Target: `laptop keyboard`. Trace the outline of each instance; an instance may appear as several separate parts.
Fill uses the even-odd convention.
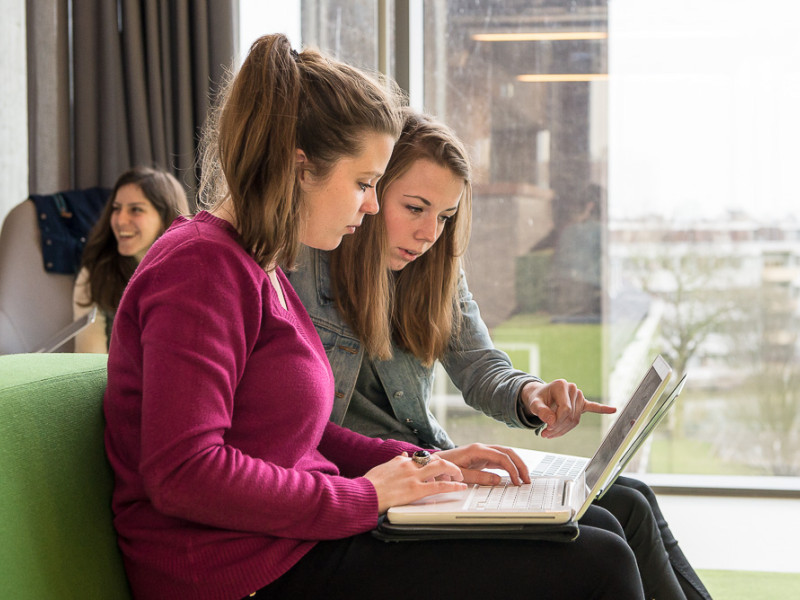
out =
[[[551,509],[555,504],[561,504],[564,480],[543,478],[535,479],[532,483],[515,486],[505,477],[503,482],[495,486],[479,486],[472,497],[468,510],[520,510],[534,511]]]
[[[548,455],[541,460],[536,469],[530,472],[530,476],[542,476],[576,478],[587,463],[589,459],[581,457]]]
[[[574,479],[579,476],[589,459],[581,457],[554,455],[546,455],[529,475],[533,478],[531,484],[513,485],[508,477],[503,477],[501,483],[495,486],[478,486],[471,498],[468,510],[489,511],[503,510],[518,511],[546,511],[563,503],[564,480],[560,478]]]

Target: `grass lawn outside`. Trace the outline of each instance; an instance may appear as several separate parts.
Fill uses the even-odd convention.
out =
[[[725,475],[764,475],[768,473],[738,463],[734,464],[723,460],[717,456],[711,443],[693,439],[680,438],[672,439],[660,436],[656,430],[653,437],[647,470],[652,473],[673,473]]]
[[[492,335],[495,345],[502,350],[504,342],[537,344],[539,349],[541,371],[536,374],[546,381],[561,378],[577,383],[587,397],[600,398],[603,394],[603,326],[598,324],[551,323],[549,316],[537,314],[525,314],[515,316],[494,329]],[[527,363],[527,357],[524,352],[512,350],[507,353],[516,367],[525,370]]]
[[[698,574],[714,600],[783,600],[800,597],[800,573],[778,573],[716,570],[699,570]]]

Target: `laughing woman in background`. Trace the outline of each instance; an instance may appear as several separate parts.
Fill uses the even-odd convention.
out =
[[[107,353],[114,316],[125,288],[137,266],[153,243],[172,223],[177,216],[189,214],[185,192],[175,177],[164,171],[141,166],[125,172],[116,181],[110,198],[92,231],[82,255],[82,265],[73,290],[73,315],[75,319],[98,307],[97,319],[76,336],[74,352]]]

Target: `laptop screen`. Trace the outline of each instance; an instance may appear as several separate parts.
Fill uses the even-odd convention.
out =
[[[618,453],[625,439],[640,419],[646,418],[645,408],[653,396],[660,393],[665,385],[671,369],[662,358],[658,357],[646,374],[602,442],[586,468],[586,486],[592,490],[601,478],[606,476],[609,464],[614,460],[614,455]]]

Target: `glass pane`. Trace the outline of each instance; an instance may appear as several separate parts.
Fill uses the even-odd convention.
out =
[[[278,32],[285,33],[295,47],[310,46],[316,47],[341,60],[368,70],[377,71],[379,58],[378,15],[378,3],[368,0],[283,0],[279,2],[265,2],[261,0],[240,0],[240,54],[244,56],[253,40],[261,35]]]
[[[303,44],[317,47],[345,62],[368,70],[377,71],[379,58],[378,19],[379,3],[369,0],[302,0],[302,20]]]
[[[259,37],[266,34],[281,33],[287,36],[293,46],[298,50],[301,46],[301,0],[287,0],[281,3],[267,2],[260,0],[239,0],[239,47],[240,63],[247,54],[252,43]]]
[[[668,424],[654,440],[648,466],[651,471],[800,476],[800,360],[798,340],[798,290],[800,286],[800,228],[792,164],[800,123],[796,108],[800,94],[800,48],[793,40],[793,22],[800,10],[777,0],[757,5],[743,0],[724,3],[677,1],[666,4],[614,0],[611,13],[610,156],[609,250],[612,305],[646,298],[650,319],[658,320],[652,343],[668,356],[677,370],[688,370],[690,381]]]
[[[509,353],[516,367],[549,379],[564,378],[578,383],[588,397],[607,402],[604,314],[609,310],[604,298],[607,166],[607,12],[605,2],[519,2],[452,1],[445,3],[425,3],[425,107],[454,128],[471,150],[475,168],[473,233],[466,264],[468,282],[497,346]],[[542,442],[526,430],[511,430],[465,407],[457,391],[439,386],[445,397],[439,401],[438,414],[455,441],[501,441],[518,446],[538,447]],[[591,455],[603,433],[601,421],[591,415],[569,436],[546,443],[549,449]]]
[[[624,401],[653,357],[661,352],[675,369],[674,383],[685,370],[690,380],[668,421],[660,426],[634,468],[658,472],[779,475],[800,475],[800,372],[798,302],[800,295],[800,224],[792,164],[800,128],[800,51],[791,29],[799,10],[773,0],[757,5],[743,0],[616,1],[560,0],[490,2],[457,0],[425,3],[425,108],[451,125],[472,150],[476,180],[473,235],[466,264],[468,281],[498,347],[506,350],[517,367],[551,379],[562,377],[578,383],[589,398],[613,404]],[[526,431],[513,431],[465,407],[457,390],[440,376],[435,412],[457,443],[480,440],[583,454],[592,453],[607,424],[589,415],[578,429],[555,442],[543,442]]]

